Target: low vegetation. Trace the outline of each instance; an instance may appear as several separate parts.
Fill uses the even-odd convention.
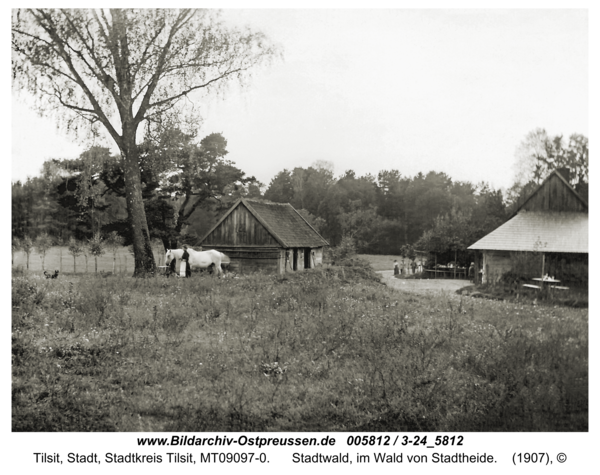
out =
[[[424,297],[386,288],[369,268],[354,260],[348,265],[307,271],[284,277],[257,275],[221,278],[196,275],[190,279],[165,278],[139,279],[106,273],[65,276],[48,280],[36,273],[14,272],[12,282],[12,431],[588,431],[588,311],[583,309],[495,301],[448,294]]]
[[[540,289],[525,288],[520,284],[501,282],[500,283],[477,285],[471,285],[460,289],[457,293],[477,298],[483,298],[503,301],[526,305],[563,306],[578,308],[588,308],[589,304],[589,296],[587,287],[574,287],[563,289],[558,289],[547,286]]]

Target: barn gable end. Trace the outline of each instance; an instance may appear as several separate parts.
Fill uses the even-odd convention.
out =
[[[223,245],[238,246],[242,245],[247,246],[255,246],[278,247],[280,244],[265,227],[248,209],[241,201],[231,209],[202,240],[202,246]]]
[[[559,171],[555,170],[548,176],[536,190],[532,193],[518,209],[515,214],[521,211],[562,212],[586,212],[588,209],[588,204],[573,188],[565,179]]]

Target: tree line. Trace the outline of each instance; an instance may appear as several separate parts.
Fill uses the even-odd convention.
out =
[[[227,158],[227,141],[222,134],[212,133],[200,140],[194,135],[173,128],[155,141],[144,141],[139,148],[143,204],[151,240],[160,240],[167,249],[185,241],[194,244],[227,210],[239,197],[247,197],[292,204],[315,229],[335,247],[347,238],[360,253],[414,256],[415,251],[434,253],[440,263],[455,261],[465,264],[471,259],[467,247],[505,222],[523,200],[556,165],[549,160],[547,154],[529,154],[521,158],[532,163],[522,163],[513,185],[506,194],[484,182],[476,183],[454,180],[448,174],[433,171],[406,176],[396,169],[358,176],[352,169],[335,178],[332,163],[321,160],[310,166],[279,171],[266,186],[248,175]],[[40,175],[12,185],[12,228],[13,238],[32,241],[42,236],[62,244],[75,240],[84,243],[110,236],[125,245],[133,244],[125,200],[124,172],[118,156],[111,156],[108,148],[92,147],[75,159],[55,159],[45,162]],[[581,152],[559,163],[574,171],[570,178],[573,186],[587,197],[587,138],[578,135],[567,142],[566,148],[576,142]],[[560,136],[545,138],[545,146],[563,156],[569,156],[568,150],[560,152]],[[532,132],[524,139],[520,149],[527,145],[533,150],[542,150],[539,145],[532,147]],[[531,173],[522,171],[527,164]]]

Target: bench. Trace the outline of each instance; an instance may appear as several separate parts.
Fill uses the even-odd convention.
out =
[[[538,290],[542,288],[541,287],[537,285],[531,284],[523,284],[523,287],[529,288],[538,289]]]

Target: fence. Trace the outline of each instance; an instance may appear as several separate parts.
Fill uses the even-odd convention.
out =
[[[135,265],[133,256],[126,247],[118,249],[116,256],[114,261],[112,252],[107,252],[102,256],[97,258],[98,264],[98,272],[113,272],[113,261],[114,263],[114,273],[133,274]],[[74,273],[74,262],[73,257],[68,251],[68,247],[60,247],[56,246],[48,250],[45,257],[44,269],[48,271],[60,270],[63,273]],[[87,259],[87,267],[85,256],[81,255],[75,259],[76,265],[75,264],[76,273],[95,273],[95,260],[94,256],[89,255]],[[35,272],[42,272],[42,259],[40,254],[36,252],[31,252],[29,259],[29,270]],[[16,251],[13,256],[13,268],[19,267],[26,268],[27,264],[27,255],[22,251]],[[165,253],[162,249],[153,249],[156,265],[163,265]]]

